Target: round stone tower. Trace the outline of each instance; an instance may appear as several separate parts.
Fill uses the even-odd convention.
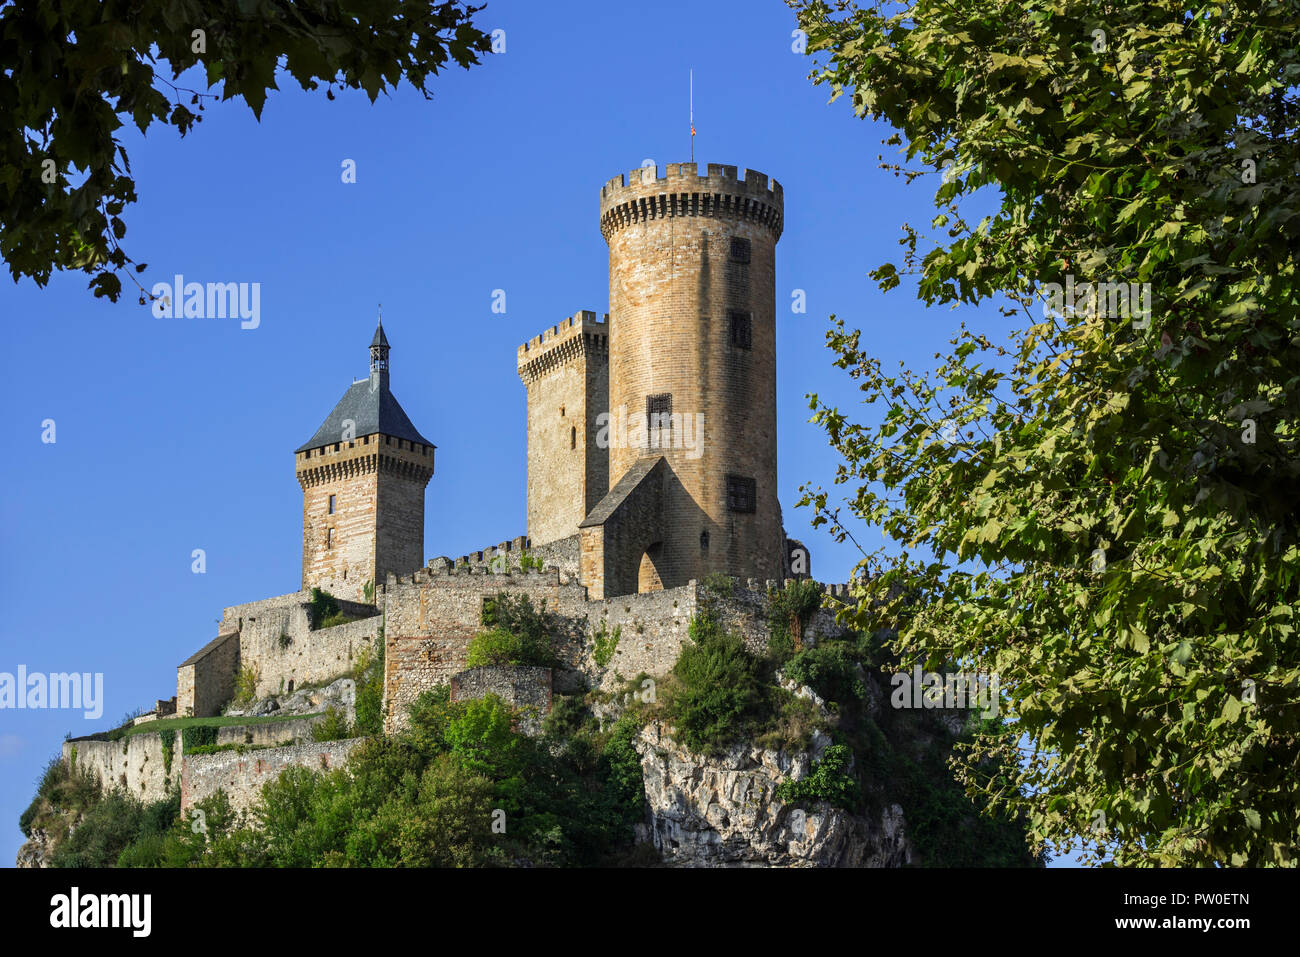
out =
[[[710,164],[702,177],[695,164],[669,164],[662,179],[652,167],[611,179],[601,190],[600,227],[609,249],[609,488],[647,457],[664,456],[661,536],[646,548],[638,575],[638,590],[678,586],[716,572],[762,579],[783,577],[785,541],[777,493],[775,322],[775,247],[783,228],[783,190],[776,181],[749,169],[739,178],[736,167]]]

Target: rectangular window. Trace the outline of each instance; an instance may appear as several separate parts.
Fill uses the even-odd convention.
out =
[[[326,542],[327,548],[331,548],[333,543],[333,528],[327,528],[327,540]]]
[[[730,250],[730,261],[745,264],[751,263],[751,245],[749,239],[735,237],[731,239]]]
[[[756,484],[755,479],[741,476],[727,475],[727,506],[730,511],[745,513],[754,513],[756,509]]]
[[[739,311],[729,311],[730,340],[732,345],[746,350],[751,349],[752,341],[752,322],[750,313]]]
[[[647,395],[646,426],[648,448],[664,448],[671,447],[671,430],[672,398],[671,394]]]
[[[330,494],[328,501],[328,514],[334,514],[336,505],[336,495]]]

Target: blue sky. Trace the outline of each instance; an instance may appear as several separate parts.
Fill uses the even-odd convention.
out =
[[[911,185],[876,167],[887,130],[860,121],[807,79],[810,61],[792,51],[793,14],[778,0],[661,0],[653,5],[493,1],[479,17],[481,27],[505,30],[506,52],[434,80],[431,102],[406,87],[372,105],[362,93],[307,93],[285,76],[258,123],[240,100],[208,107],[202,124],[182,142],[171,130],[123,130],[141,200],[127,210],[126,250],[150,266],[140,278],[147,288],[181,274],[192,280],[261,283],[261,325],[245,330],[234,320],[157,319],[129,293],[116,305],[90,297],[83,274],[56,276],[46,288],[0,278],[0,314],[5,320],[0,518],[0,670],[103,672],[105,713],[97,722],[68,711],[0,711],[0,864],[10,864],[22,839],[16,824],[43,766],[69,731],[77,735],[114,726],[123,712],[175,694],[175,666],[213,636],[223,606],[294,591],[300,581],[301,503],[291,451],[311,435],[353,379],[365,374],[378,301],[392,343],[392,387],[415,424],[438,445],[437,471],[426,493],[426,555],[458,555],[525,533],[525,392],[515,373],[516,346],[578,310],[608,311],[607,252],[597,224],[600,185],[650,159],[660,165],[688,158],[688,70],[695,69],[695,160],[753,167],[783,183],[787,214],[777,260],[779,486],[787,531],[810,545],[815,578],[844,582],[859,556],[810,526],[808,510],[794,508],[802,481],[832,482],[836,460],[808,416],[809,391],[852,407],[857,392],[823,345],[829,313],[843,317],[887,364],[927,365],[961,320],[993,332],[1006,328],[994,309],[924,309],[907,285],[883,296],[866,273],[899,253],[900,225],[931,220],[930,183]],[[788,311],[793,289],[806,290],[807,313]],[[206,574],[191,573],[191,553],[206,551]],[[506,314],[490,310],[495,289],[507,292]],[[57,442],[41,443],[45,419],[56,420]],[[356,183],[342,183],[343,161],[356,161]]]

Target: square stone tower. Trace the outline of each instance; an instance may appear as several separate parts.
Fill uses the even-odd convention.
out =
[[[435,445],[417,431],[389,388],[389,345],[380,322],[370,347],[370,377],[354,382],[312,438],[295,450],[297,479],[304,493],[302,588],[318,587],[348,600],[363,601],[366,582],[382,583],[389,573],[410,574],[423,565],[424,491],[434,472]]]
[[[601,414],[608,410],[608,326],[591,311],[582,311],[519,347],[517,357],[517,370],[527,389],[527,530],[531,544],[541,545],[578,534],[578,526],[608,491],[608,446],[598,442]]]

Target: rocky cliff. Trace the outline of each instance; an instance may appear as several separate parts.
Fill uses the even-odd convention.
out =
[[[17,855],[16,866],[20,868],[40,868],[49,866],[48,859],[51,849],[47,832],[42,829],[33,829],[29,840],[20,847]]]
[[[741,743],[720,757],[695,755],[674,742],[660,723],[654,721],[643,730],[637,742],[642,764],[649,820],[638,836],[652,842],[669,866],[690,867],[740,866],[895,867],[911,863],[912,852],[905,833],[902,807],[888,804],[878,819],[868,819],[820,802],[804,810],[776,799],[776,787],[787,778],[802,779],[830,742],[824,735],[817,735],[809,752],[770,751]]]

